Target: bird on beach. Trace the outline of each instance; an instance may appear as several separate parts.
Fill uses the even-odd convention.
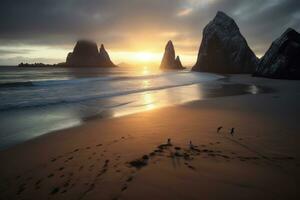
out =
[[[235,128],[231,128],[230,134],[233,136]]]
[[[224,127],[221,126],[217,128],[217,133],[219,133],[219,131]]]
[[[169,146],[171,144],[171,140],[172,139],[168,138],[167,143]]]

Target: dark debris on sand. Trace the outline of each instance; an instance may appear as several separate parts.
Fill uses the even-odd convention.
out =
[[[147,159],[139,158],[141,159],[137,159],[129,162],[129,165],[138,169],[139,169],[146,166],[148,163],[148,159]]]

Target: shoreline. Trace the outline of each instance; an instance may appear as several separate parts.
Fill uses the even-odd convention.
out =
[[[246,75],[232,75],[229,80],[237,83],[254,84],[274,88],[277,92],[252,95],[229,96],[190,102],[182,105],[171,106],[111,119],[91,120],[80,126],[54,132],[40,137],[0,152],[0,176],[4,178],[0,185],[0,194],[8,199],[26,198],[41,199],[49,198],[58,199],[97,199],[100,195],[105,199],[139,199],[143,197],[147,199],[172,199],[177,198],[196,199],[200,198],[209,199],[232,197],[240,199],[279,199],[286,198],[297,199],[300,195],[296,187],[300,182],[299,166],[300,150],[298,145],[300,128],[296,125],[300,115],[300,107],[297,100],[300,95],[300,83],[296,81],[275,80],[250,77]],[[180,147],[179,153],[188,154],[191,160],[176,156],[176,151],[169,147],[151,157],[144,167],[137,169],[127,163],[146,155],[151,155],[159,144],[164,144],[169,137],[174,146]],[[196,152],[187,150],[190,139],[197,148]],[[236,134],[232,137],[227,131],[232,127],[236,127]],[[215,133],[218,126],[224,127],[220,134]],[[65,182],[69,180],[69,185],[64,187]],[[218,193],[212,191],[217,187]],[[36,184],[40,178],[42,183]]]
[[[227,96],[231,96],[249,94],[268,93],[273,91],[269,88],[249,84],[231,83],[227,76],[221,79],[210,81],[205,81],[201,83],[187,84],[176,86],[165,87],[161,89],[156,88],[152,89],[147,89],[143,92],[135,92],[124,95],[113,96],[96,100],[83,102],[52,105],[37,107],[24,108],[23,110],[9,110],[2,112],[1,118],[3,122],[3,129],[0,142],[1,150],[9,148],[21,143],[38,137],[42,135],[57,131],[79,126],[90,120],[108,118],[114,118],[151,110],[182,104],[197,100],[202,100]],[[11,124],[6,127],[5,124]],[[16,126],[12,126],[13,122]],[[40,118],[44,119],[41,122]]]

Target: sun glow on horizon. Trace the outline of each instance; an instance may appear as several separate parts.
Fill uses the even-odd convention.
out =
[[[154,66],[158,66],[161,61],[163,54],[163,52],[156,52],[138,51],[139,52],[131,51],[111,51],[110,53],[112,61],[116,63],[120,63],[124,62],[128,64],[133,64],[133,65],[142,67],[147,66],[147,67]]]
[[[156,55],[154,53],[146,52],[139,52],[135,54],[134,55],[134,56],[137,61],[146,62],[150,62],[148,61],[154,60],[156,59]]]
[[[47,64],[53,64],[66,61],[67,54],[72,51],[72,48],[59,48],[48,46],[28,46],[24,45],[24,46],[9,47],[9,48],[0,47],[0,51],[5,49],[12,52],[17,52],[2,56],[1,58],[13,59],[15,60],[13,64],[18,64],[21,62],[26,62],[30,63],[39,62],[43,62]],[[118,65],[120,64],[124,64],[127,66],[131,66],[140,67],[142,70],[146,65],[148,69],[155,67],[158,68],[163,57],[164,49],[162,48],[155,50],[151,50],[147,48],[139,50],[128,50],[128,51],[113,49],[106,47],[110,57],[113,62]],[[196,59],[196,53],[192,55],[188,52],[181,51],[176,49],[177,56],[178,54],[182,62],[186,67],[194,63]],[[143,73],[148,74],[147,69],[145,69]]]

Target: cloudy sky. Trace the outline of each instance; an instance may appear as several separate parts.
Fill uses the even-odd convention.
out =
[[[266,51],[272,41],[282,33],[290,26],[300,32],[300,0],[294,0],[162,0],[1,0],[0,13],[0,65],[11,64],[16,64],[20,62],[43,62],[52,63],[64,61],[67,53],[71,51],[77,39],[87,38],[95,40],[98,44],[104,43],[114,62],[126,62],[130,63],[136,60],[143,62],[150,61],[159,62],[165,45],[169,39],[173,40],[177,52],[185,65],[191,65],[195,62],[199,46],[201,42],[203,28],[215,15],[218,10],[223,11],[234,19],[253,50],[259,57]]]

